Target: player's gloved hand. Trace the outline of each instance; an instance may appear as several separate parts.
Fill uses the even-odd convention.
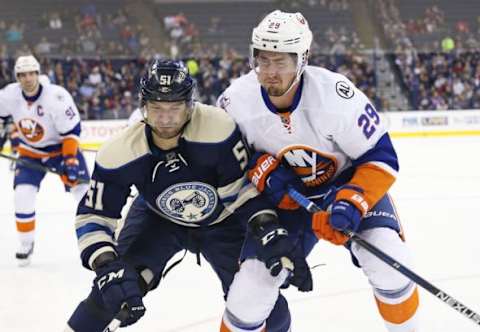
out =
[[[257,255],[260,260],[264,262],[267,268],[269,269],[272,276],[277,276],[281,271],[284,268],[290,271],[294,271],[293,258],[294,244],[288,237],[288,231],[279,225],[277,218],[271,214],[265,213],[257,216],[249,222],[249,228],[254,237],[257,241],[258,245]]]
[[[322,208],[327,211],[321,211],[314,214],[312,218],[312,228],[317,237],[321,238],[338,245],[343,245],[349,238],[339,231],[347,230],[357,231],[359,227],[361,220],[369,209],[368,205],[363,196],[363,191],[358,187],[351,185],[346,185],[339,188],[332,187],[325,196],[323,201]]]
[[[312,229],[315,234],[319,239],[323,239],[332,243],[336,245],[343,245],[350,239],[345,235],[341,232],[333,228],[329,221],[331,216],[329,212],[324,211],[320,211],[313,214],[312,219]]]
[[[18,131],[14,126],[11,132],[10,130],[9,138],[10,140],[11,150],[12,148],[12,153],[15,154],[17,153],[18,147],[20,143],[20,137]]]
[[[270,201],[281,209],[286,209],[291,210],[299,208],[299,206],[288,194],[288,189],[290,185],[297,190],[303,193],[303,183],[296,173],[292,170],[280,164],[278,160],[269,154],[256,153],[251,160],[247,174],[248,178],[255,186],[260,193],[265,193]]]
[[[294,261],[294,269],[293,274],[289,281],[290,284],[297,287],[299,291],[306,292],[313,290],[313,280],[310,268],[304,256],[304,253],[300,251],[301,246],[296,246],[298,247],[295,254]]]
[[[138,279],[139,275],[133,268],[118,258],[115,258],[94,269],[97,276],[94,281],[94,284],[98,289],[101,294],[107,310],[116,315],[121,309],[126,310],[128,314],[126,319],[122,322],[121,326],[126,326],[134,323],[143,316],[146,310],[142,301],[142,293],[139,286]]]
[[[347,184],[339,188],[336,192],[331,192],[334,194],[334,198],[330,213],[330,223],[332,227],[338,230],[350,230],[355,232],[358,230],[362,217],[367,213],[370,208],[363,195],[363,190],[359,187]],[[328,198],[324,199],[328,201]]]
[[[62,180],[66,185],[70,186],[74,186],[78,183],[79,173],[80,168],[79,167],[79,163],[78,159],[74,156],[65,156],[62,162],[63,175],[61,176]]]

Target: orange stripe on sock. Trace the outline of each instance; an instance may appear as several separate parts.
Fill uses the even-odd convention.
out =
[[[220,330],[220,332],[231,332],[231,331],[225,324],[223,320],[222,318],[222,320]]]
[[[25,222],[20,222],[18,221],[16,222],[17,230],[18,231],[23,233],[33,231],[35,228],[35,220],[31,220],[33,221]]]
[[[398,304],[390,304],[384,303],[379,300],[375,297],[376,302],[380,313],[384,320],[396,324],[400,324],[406,321],[412,317],[418,309],[419,303],[418,291],[419,290],[415,289],[411,296],[403,302]]]

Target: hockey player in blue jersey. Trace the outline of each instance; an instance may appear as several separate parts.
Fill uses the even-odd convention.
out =
[[[193,101],[194,82],[182,62],[156,60],[150,65],[141,81],[141,94],[144,120],[131,126],[103,145],[98,153],[89,190],[77,209],[76,230],[83,265],[96,273],[91,292],[78,306],[68,321],[67,331],[86,332],[102,331],[122,308],[126,308],[128,317],[121,322],[123,326],[135,323],[146,312],[141,297],[158,286],[168,260],[178,252],[186,250],[198,255],[202,254],[212,267],[221,281],[225,296],[236,272],[248,222],[256,231],[252,233],[258,238],[259,249],[274,274],[277,266],[288,266],[295,276],[295,257],[287,236],[277,236],[275,241],[261,240],[268,237],[267,232],[276,232],[276,216],[270,206],[247,181],[245,173],[248,155],[238,128],[229,115],[220,109]],[[267,323],[269,331],[286,332],[290,324],[290,316],[285,298],[279,297]],[[118,238],[114,238],[121,210],[130,192],[131,184],[138,189],[139,195],[132,204]],[[298,266],[304,266],[305,262],[299,262]]]

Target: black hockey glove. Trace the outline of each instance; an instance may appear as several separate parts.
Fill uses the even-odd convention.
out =
[[[300,251],[300,246],[298,246],[293,260],[294,264],[294,269],[293,274],[289,281],[290,284],[298,288],[298,290],[304,292],[308,292],[313,290],[313,280],[310,268],[304,256],[304,253]]]
[[[288,231],[279,225],[277,218],[271,214],[265,213],[257,216],[249,222],[249,228],[254,237],[257,241],[258,245],[257,256],[260,260],[264,262],[267,268],[269,269],[272,276],[277,276],[283,268],[293,271],[294,267],[292,257],[294,249],[293,243],[288,237]]]
[[[113,259],[93,267],[97,275],[94,281],[94,284],[101,294],[107,310],[108,310],[116,315],[125,306],[129,316],[122,322],[121,326],[126,326],[134,323],[143,316],[146,310],[142,301],[142,293],[140,289],[138,281],[139,275],[133,268],[118,258]]]

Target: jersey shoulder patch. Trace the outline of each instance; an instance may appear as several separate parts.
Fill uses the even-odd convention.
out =
[[[355,92],[353,86],[346,81],[344,80],[338,80],[335,85],[335,90],[338,96],[345,99],[350,99],[354,96]]]
[[[145,133],[145,124],[141,123],[136,123],[130,127],[126,128],[115,135],[109,140],[102,145],[96,156],[96,163],[102,167],[108,169],[116,169],[126,165],[143,156],[150,153]]]
[[[232,118],[223,109],[216,107],[203,104],[197,102],[194,107],[191,120],[185,129],[183,136],[187,141],[202,143],[216,143],[221,142],[230,137],[235,128],[235,124]]]

